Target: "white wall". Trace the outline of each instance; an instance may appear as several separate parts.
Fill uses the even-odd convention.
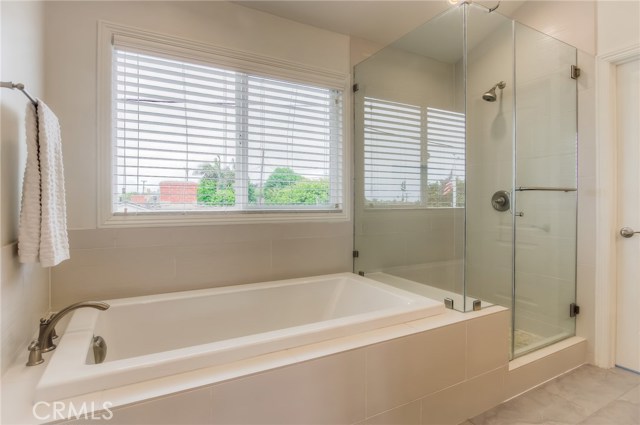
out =
[[[588,0],[562,1],[546,1],[527,1],[510,15],[514,19],[519,22],[571,45],[582,51],[592,55],[596,54],[596,33],[595,29],[596,9],[596,1]]]
[[[593,188],[588,195],[592,203],[598,202],[597,220],[599,225],[588,233],[592,239],[598,241],[598,252],[593,254],[590,259],[590,264],[579,267],[578,271],[590,276],[597,275],[597,279],[589,279],[590,303],[586,305],[588,314],[578,323],[578,331],[596,343],[598,347],[590,346],[589,360],[602,367],[614,366],[615,326],[611,317],[615,318],[615,254],[615,214],[616,194],[614,189],[616,180],[615,111],[615,65],[620,59],[620,53],[632,54],[640,49],[640,3],[636,1],[599,1],[597,5],[597,48],[598,58],[592,60],[593,66],[598,68],[598,79],[593,78],[588,92],[591,98],[598,99],[597,111],[589,116],[593,123],[597,122],[597,142],[595,134],[592,138],[597,149],[597,156],[589,158],[593,168],[588,178]],[[595,223],[596,212],[591,211]],[[604,58],[608,55],[619,56]],[[591,124],[591,128],[595,130],[595,125]]]
[[[640,2],[636,1],[600,1],[597,5],[597,51],[598,55],[604,55],[628,47],[640,45]]]
[[[23,173],[26,157],[25,124],[25,110],[28,100],[20,92],[2,89],[0,93],[1,105],[1,203],[0,213],[1,241],[0,262],[1,272],[0,305],[1,313],[0,319],[1,373],[5,372],[9,364],[19,355],[26,355],[25,347],[37,330],[38,319],[49,310],[49,270],[36,265],[21,265],[17,258],[17,235]],[[1,81],[22,82],[33,96],[44,96],[43,39],[44,7],[40,2],[10,2],[4,1],[0,3],[1,21]]]
[[[104,20],[219,46],[250,52],[344,73],[349,73],[349,39],[345,36],[283,19],[226,2],[46,2],[46,99],[61,121],[63,135],[71,251],[71,259],[52,270],[52,305],[57,307],[83,299],[104,299],[276,279],[351,270],[352,223],[283,224],[114,229],[98,229],[96,214],[96,171],[97,167],[96,110],[96,49],[98,20]]]

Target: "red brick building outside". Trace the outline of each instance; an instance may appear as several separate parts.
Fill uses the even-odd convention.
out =
[[[170,203],[193,204],[197,204],[197,190],[198,184],[194,182],[176,181],[164,181],[159,183],[160,189],[160,203]]]

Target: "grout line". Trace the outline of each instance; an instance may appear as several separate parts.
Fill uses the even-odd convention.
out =
[[[364,364],[365,364],[364,387],[364,393],[365,397],[364,402],[365,412],[365,420],[368,418],[367,414],[369,406],[368,407],[369,401],[368,387],[369,365],[369,351],[368,347],[364,347],[364,355],[365,359]]]
[[[583,366],[588,363],[583,363],[563,372],[548,379],[528,389],[509,398],[503,401],[503,404],[514,399],[529,392],[539,388],[551,381],[555,380],[570,373]],[[511,371],[507,371],[508,374]]]

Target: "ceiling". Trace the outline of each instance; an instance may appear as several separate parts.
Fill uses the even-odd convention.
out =
[[[451,7],[447,0],[424,0],[420,1],[390,0],[379,0],[375,1],[363,0],[289,0],[285,1],[255,0],[235,0],[234,3],[294,21],[339,33],[371,41],[385,45],[391,43],[410,31]],[[522,5],[525,1],[502,0],[498,12],[511,17],[516,9]],[[497,0],[487,0],[475,2],[492,8],[497,4]]]

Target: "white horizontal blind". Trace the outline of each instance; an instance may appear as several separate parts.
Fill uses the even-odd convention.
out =
[[[465,115],[460,113],[427,107],[426,114],[428,163],[428,175],[427,179],[428,189],[428,207],[464,207],[465,157]]]
[[[420,204],[421,198],[421,107],[371,98],[364,98],[364,172],[365,198],[369,203],[377,206],[409,204]]]
[[[176,58],[149,54],[115,45],[113,55],[113,96],[114,122],[113,213],[141,213],[287,209],[338,210],[342,208],[342,96],[340,91],[247,74]]]
[[[465,155],[465,133],[464,114],[432,108],[423,109],[418,106],[371,98],[364,98],[364,170],[365,200],[370,207],[417,206],[434,208],[443,207],[464,207]]]

